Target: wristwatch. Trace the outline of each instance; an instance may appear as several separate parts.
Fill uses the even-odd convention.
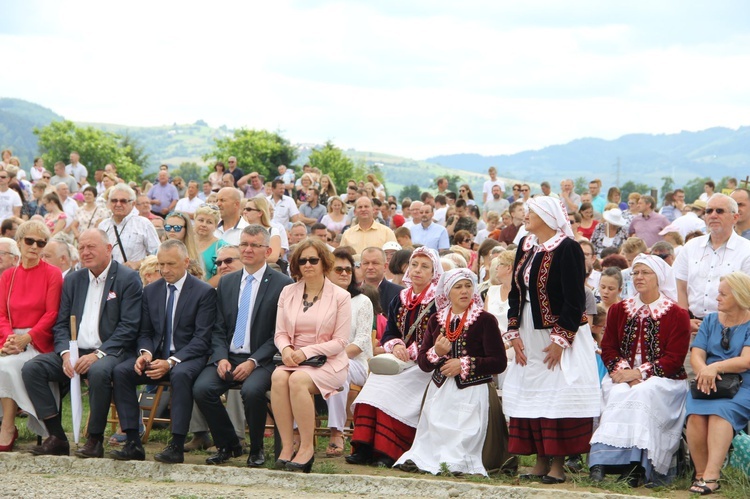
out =
[[[176,365],[176,361],[170,358],[171,359],[167,359],[167,362],[169,366],[170,370]]]
[[[105,353],[98,349],[94,352],[98,359],[101,359],[105,357],[106,355]]]

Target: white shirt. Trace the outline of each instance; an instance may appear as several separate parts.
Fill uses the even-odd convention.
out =
[[[269,200],[274,208],[274,213],[273,220],[279,223],[285,227],[285,229],[289,229],[291,224],[290,223],[291,218],[300,213],[294,201],[291,197],[284,195],[280,200],[276,201],[273,197]]]
[[[75,165],[69,164],[65,167],[66,174],[73,176],[78,183],[79,183],[86,179],[88,175],[87,168],[80,162]]]
[[[720,277],[738,270],[750,274],[750,242],[733,232],[727,243],[714,250],[709,243],[709,235],[694,238],[687,242],[677,256],[673,265],[674,274],[676,279],[687,282],[687,293],[689,308],[695,317],[702,318],[710,313],[717,312],[717,300]]]
[[[22,207],[22,202],[18,193],[12,189],[8,188],[5,192],[0,192],[0,221],[4,220],[7,218],[14,216],[13,208]]]
[[[63,203],[62,201],[63,209],[67,216],[66,221],[66,228],[71,225],[76,218],[76,214],[78,209],[78,205],[76,201],[70,197],[69,195]]]
[[[281,248],[286,251],[290,250],[289,249],[289,245],[287,233],[286,229],[279,223],[272,220],[270,223],[271,224],[271,228],[270,232],[271,236],[278,235],[281,241]]]
[[[487,193],[487,200],[492,199],[492,188],[496,185],[500,186],[501,191],[504,193],[505,191],[505,182],[498,178],[494,181],[490,180],[485,181],[483,185],[483,191],[482,189],[483,194]]]
[[[253,278],[250,302],[243,346],[240,348],[236,348],[233,343],[234,329],[234,324],[229,326],[232,328],[232,340],[230,343],[230,352],[238,354],[247,354],[251,353],[250,347],[251,325],[252,314],[259,291],[260,284],[268,266],[264,264],[259,270],[252,274]],[[238,307],[240,305],[242,294],[247,284],[247,278],[250,274],[243,268],[239,294],[238,297]]]
[[[249,223],[244,218],[240,216],[239,221],[232,227],[224,227],[222,219],[214,233],[214,236],[222,240],[231,245],[239,245],[241,232]]]
[[[178,201],[175,207],[175,211],[178,211],[187,213],[192,214],[201,206],[206,203],[196,195],[192,200],[188,197],[184,197]]]
[[[172,337],[169,339],[170,343],[170,354],[174,353],[176,349],[173,342],[175,327],[175,313],[180,296],[182,287],[183,287],[187,277],[187,271],[178,281],[173,284],[175,286],[174,297],[172,312]],[[169,300],[170,291],[169,287],[169,283],[166,283],[167,288],[166,297],[164,304],[164,309],[166,313]]]
[[[439,224],[445,226],[446,224],[446,220],[447,206],[446,206],[442,208],[435,209],[433,217],[434,221]]]
[[[78,348],[94,350],[99,348],[102,343],[99,333],[100,312],[103,296],[103,292],[111,265],[111,261],[97,278],[91,271],[88,272],[89,284],[86,296],[85,302],[78,334]]]
[[[706,225],[704,220],[698,217],[699,216],[695,213],[691,211],[675,219],[671,224],[677,227],[680,234],[684,239],[690,232],[697,231],[706,233]]]
[[[124,263],[122,252],[119,246],[114,228],[116,225],[127,257],[128,261],[141,261],[147,256],[157,253],[160,242],[156,229],[150,221],[144,217],[138,216],[137,211],[129,213],[117,226],[113,218],[105,219],[99,224],[99,228],[107,233],[112,248],[112,259],[120,263]]]

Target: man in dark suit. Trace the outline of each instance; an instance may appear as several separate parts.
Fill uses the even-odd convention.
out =
[[[381,308],[386,315],[391,302],[399,293],[404,287],[392,283],[384,278],[387,266],[385,253],[381,248],[375,247],[368,247],[363,250],[360,259],[360,266],[364,275],[364,280],[363,284],[367,284],[378,289]]]
[[[114,368],[132,354],[140,322],[142,286],[138,273],[111,260],[112,247],[106,234],[98,229],[88,229],[79,236],[80,261],[84,268],[68,275],[64,282],[61,302],[57,321],[53,329],[55,351],[35,357],[23,366],[22,378],[39,419],[43,421],[50,435],[41,446],[32,447],[32,453],[38,455],[69,455],[69,443],[63,430],[59,409],[49,385],[50,382],[68,383],[75,373],[88,378],[90,411],[87,442],[74,454],[83,458],[103,457],[103,436],[112,395],[111,382]],[[74,366],[69,361],[70,316],[75,316],[78,329],[79,358]]]
[[[190,263],[186,246],[179,240],[167,240],[160,245],[157,254],[159,269],[163,278],[145,287],[143,294],[140,332],[137,341],[139,356],[117,366],[114,373],[114,397],[122,428],[128,440],[121,451],[110,451],[110,456],[117,460],[145,460],[145,453],[138,433],[140,413],[136,390],[137,385],[157,381],[170,380],[172,439],[163,451],[153,456],[156,461],[168,463],[180,463],[184,461],[184,445],[193,406],[192,388],[194,382],[205,366],[211,343],[211,332],[216,312],[216,293],[210,285],[186,272]]]
[[[217,311],[212,340],[213,352],[208,365],[200,375],[194,386],[195,401],[207,421],[218,452],[205,460],[209,464],[220,464],[234,457],[242,456],[242,447],[220,398],[235,383],[242,383],[240,391],[249,428],[250,454],[247,462],[248,466],[257,467],[264,465],[263,437],[267,410],[266,392],[271,388],[271,376],[275,366],[272,359],[277,352],[274,341],[278,300],[282,288],[293,282],[290,278],[266,266],[266,258],[271,254],[269,233],[260,225],[249,225],[242,230],[239,246],[244,269],[221,277],[217,294]]]

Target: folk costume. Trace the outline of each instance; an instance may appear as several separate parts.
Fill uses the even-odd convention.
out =
[[[412,444],[420,414],[423,397],[431,376],[414,365],[395,375],[378,375],[371,372],[362,390],[353,403],[355,429],[352,438],[352,444],[356,452],[362,451],[362,447],[368,447],[374,457],[384,457],[389,464],[393,464]],[[390,305],[388,312],[388,322],[381,343],[389,354],[397,344],[406,346],[411,360],[416,361],[431,316],[436,312],[435,291],[442,269],[437,253],[427,247],[420,247],[413,252],[410,260],[420,256],[429,258],[432,262],[434,272],[430,283],[418,296],[414,293],[408,268],[402,280],[407,286]]]
[[[626,465],[639,462],[645,469],[647,482],[666,483],[667,479],[657,475],[668,475],[673,456],[678,448],[685,419],[685,404],[688,392],[688,384],[683,362],[688,350],[690,337],[690,322],[688,312],[677,305],[672,268],[660,258],[649,255],[638,255],[632,265],[644,264],[656,273],[660,292],[659,299],[645,305],[638,295],[613,305],[608,312],[606,331],[602,343],[602,358],[608,372],[602,382],[604,406],[599,425],[591,440],[590,465]],[[641,371],[642,381],[631,386],[627,383],[614,383],[609,376],[621,369],[637,369]]]
[[[526,205],[557,233],[547,241],[540,241],[532,233],[521,240],[514,264],[514,283],[509,295],[508,331],[503,335],[505,341],[522,339],[527,365],[511,364],[507,371],[503,387],[503,409],[510,418],[509,452],[516,454],[555,457],[588,452],[594,417],[600,416],[600,388],[595,353],[596,346],[586,320],[584,287],[585,267],[582,249],[575,239],[560,201],[549,197],[532,198]],[[544,364],[544,350],[553,342],[564,348],[559,365],[552,371]]]
[[[397,465],[405,464],[436,475],[444,462],[450,472],[487,475],[487,470],[499,469],[509,457],[507,450],[507,429],[492,375],[502,372],[506,366],[505,350],[495,318],[489,313],[482,310],[482,300],[476,292],[476,276],[467,269],[454,269],[442,275],[437,287],[437,300],[439,312],[432,316],[418,356],[419,368],[431,375],[413,446],[397,460]],[[449,295],[455,283],[469,279],[473,286],[472,302],[462,315],[453,315]],[[439,371],[447,359],[461,359],[461,373],[449,379]],[[440,357],[435,351],[434,343],[442,333],[452,343],[451,351]]]

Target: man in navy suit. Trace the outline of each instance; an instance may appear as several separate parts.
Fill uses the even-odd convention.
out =
[[[248,466],[257,467],[264,465],[263,437],[267,410],[266,392],[271,388],[271,376],[275,366],[272,359],[277,352],[274,340],[278,301],[282,288],[293,282],[290,278],[266,266],[266,259],[271,253],[269,233],[260,225],[249,225],[241,232],[239,248],[244,269],[221,277],[217,292],[217,311],[212,341],[213,354],[194,386],[195,401],[206,418],[218,452],[206,459],[207,464],[220,464],[234,457],[242,456],[242,447],[220,398],[234,383],[242,383],[240,391],[249,429],[250,453],[247,462]]]
[[[364,275],[364,280],[363,284],[367,284],[378,289],[381,308],[386,315],[391,302],[399,293],[404,288],[385,279],[385,271],[387,267],[385,252],[381,248],[375,247],[367,247],[362,252],[360,262],[360,266]]]
[[[139,356],[117,366],[114,373],[114,397],[122,428],[128,439],[122,450],[109,452],[115,460],[145,460],[145,453],[138,433],[140,413],[136,390],[137,385],[164,380],[170,380],[172,439],[163,451],[154,456],[156,461],[171,463],[184,462],[184,445],[193,406],[192,385],[205,366],[211,343],[211,330],[216,316],[216,293],[210,285],[187,273],[190,262],[185,244],[177,240],[167,240],[160,245],[157,255],[161,279],[147,286],[143,293],[141,323],[137,344]]]
[[[41,446],[32,447],[32,453],[38,455],[69,455],[69,444],[62,425],[59,407],[49,386],[50,382],[67,383],[77,373],[89,380],[90,417],[88,427],[88,438],[84,446],[74,453],[80,458],[103,457],[103,437],[112,396],[111,382],[114,368],[132,355],[140,321],[142,286],[138,273],[111,260],[112,247],[103,231],[93,228],[85,231],[80,235],[78,248],[83,269],[68,274],[65,278],[58,318],[53,330],[55,351],[35,357],[23,366],[22,373],[25,386],[38,416],[44,423],[50,435]],[[69,361],[70,316],[75,316],[78,327],[79,358],[74,366]]]

